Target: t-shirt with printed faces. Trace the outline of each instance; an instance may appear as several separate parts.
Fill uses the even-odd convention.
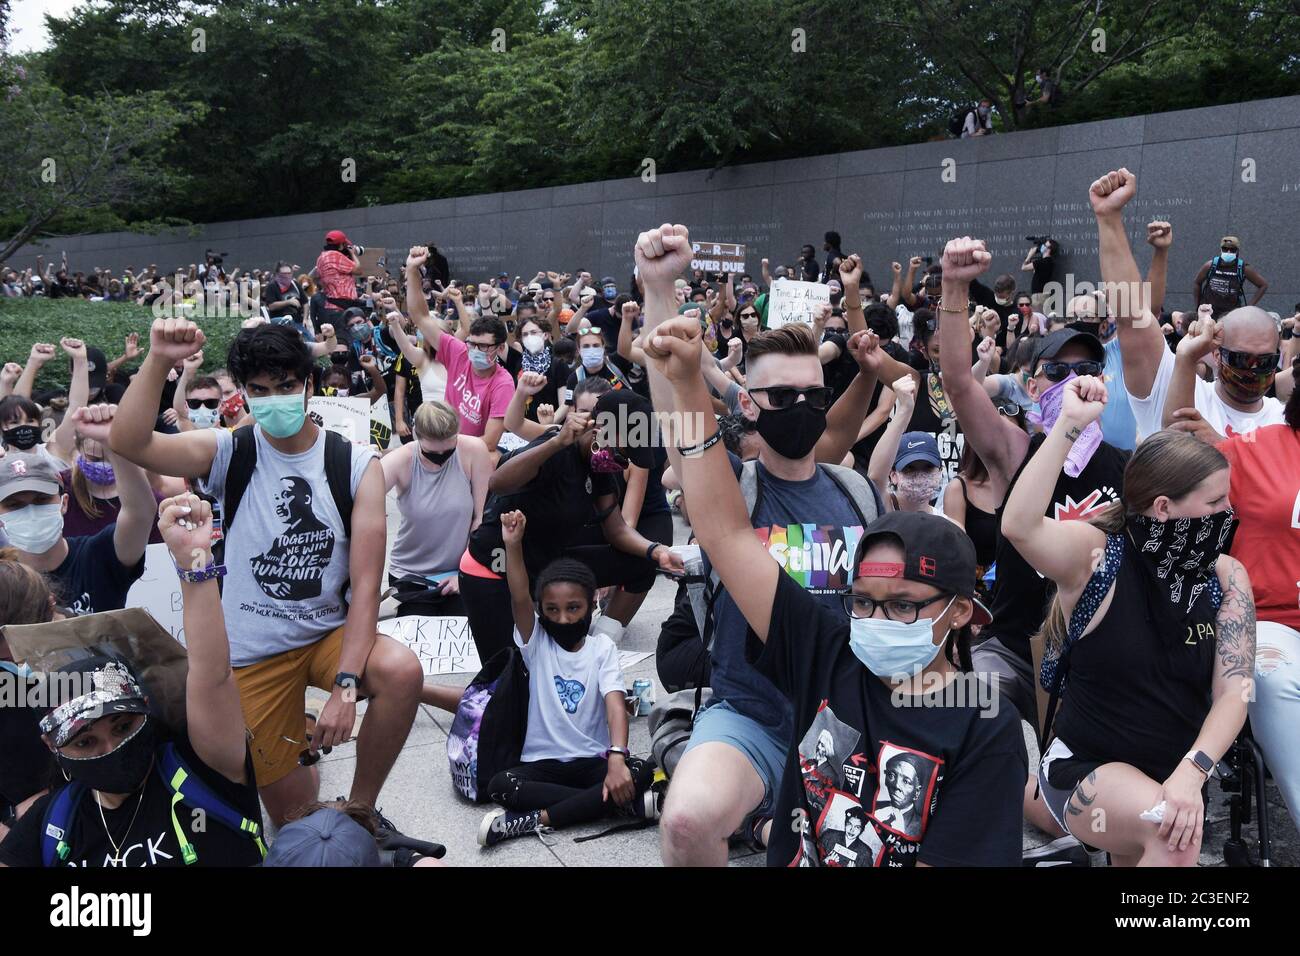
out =
[[[849,645],[849,618],[842,611],[827,610],[785,574],[778,577],[766,647],[756,665],[793,704],[794,729],[775,809],[767,860],[770,866],[908,867],[920,862],[934,866],[1017,866],[1021,863],[1023,789],[1029,763],[1018,716],[985,681],[961,674],[944,690],[913,697],[893,691],[857,659]]]
[[[604,755],[611,744],[604,696],[614,691],[623,696],[626,690],[616,647],[607,634],[589,633],[581,647],[571,652],[564,650],[548,635],[539,617],[526,644],[517,628],[513,635],[530,673],[530,694],[527,732],[521,758],[524,763],[545,760],[567,761]]]
[[[475,373],[466,344],[450,334],[443,334],[439,340],[436,358],[447,369],[446,402],[455,408],[459,418],[461,434],[482,437],[491,418],[503,418],[514,393],[514,385],[509,372],[498,363],[494,365],[492,376],[482,377]]]
[[[92,793],[87,791],[63,839],[72,850],[62,866],[89,867],[186,867],[173,825],[171,793],[154,764],[139,797],[133,795],[116,808],[104,809],[102,821]],[[247,832],[239,832],[196,811],[195,807],[182,803],[175,806],[175,816],[197,854],[196,865],[237,867],[257,865],[261,859],[259,848]],[[246,756],[244,784],[234,783],[202,762],[183,735],[175,741],[180,760],[229,807],[261,827],[262,821],[251,756]],[[0,863],[13,867],[38,867],[42,865],[42,826],[51,795],[39,798],[15,825],[0,846]],[[121,863],[113,864],[116,853],[105,832],[106,826],[121,850]]]
[[[225,564],[228,569],[221,598],[234,667],[246,666],[288,650],[312,644],[345,622],[347,614],[345,587],[349,579],[350,529],[344,527],[325,475],[325,430],[319,430],[315,443],[302,453],[289,455],[272,448],[259,426],[253,426],[257,449],[256,466],[242,498],[233,528],[225,528]],[[233,448],[233,432],[217,431],[217,447],[209,475],[201,483],[203,491],[224,501],[225,483]],[[367,445],[352,445],[351,490],[354,495],[374,455]]]
[[[1284,403],[1265,395],[1260,409],[1254,412],[1242,412],[1226,404],[1218,395],[1216,385],[1195,376],[1195,407],[1202,417],[1216,432],[1229,438],[1235,435],[1243,435],[1257,428],[1284,423]],[[1129,391],[1130,403],[1136,423],[1138,441],[1161,429],[1165,403],[1176,363],[1174,352],[1164,349],[1149,395],[1141,398]]]
[[[92,535],[67,538],[68,554],[60,565],[49,573],[68,610],[77,616],[123,609],[130,587],[143,575],[144,557],[132,566],[125,565],[118,559],[114,541],[116,526],[114,522]]]
[[[1249,575],[1259,621],[1272,621],[1300,631],[1300,433],[1285,424],[1262,427],[1249,434],[1228,438],[1217,446],[1231,464],[1229,500],[1239,521],[1229,554],[1241,561]]]
[[[820,467],[812,478],[802,481],[789,481],[775,477],[757,462],[758,493],[752,518],[755,534],[788,576],[828,609],[842,606],[838,591],[850,584],[852,559],[862,534],[862,519],[852,502]],[[749,663],[762,649],[730,594],[725,589],[715,603],[711,674],[714,694],[742,714],[788,739],[793,728],[789,703],[768,678]],[[729,455],[735,473],[740,474],[741,460]]]

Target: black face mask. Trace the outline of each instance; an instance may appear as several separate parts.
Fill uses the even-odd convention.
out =
[[[1163,520],[1134,514],[1127,518],[1128,532],[1158,593],[1162,593],[1171,613],[1184,617],[1191,614],[1199,600],[1209,597],[1210,579],[1214,576],[1217,557],[1230,548],[1236,525],[1234,511],[1228,509],[1200,517]]]
[[[330,362],[335,365],[346,365],[349,359],[349,354],[345,352],[341,353],[336,352],[330,354]]]
[[[553,621],[545,616],[541,616],[541,623],[544,629],[559,646],[566,651],[572,651],[587,635],[590,629],[593,615],[590,609],[583,618],[577,621],[565,624]]]
[[[433,463],[439,465],[443,465],[451,456],[455,452],[456,448],[454,447],[442,452],[433,452],[421,449],[421,454],[427,459]]]
[[[27,451],[39,444],[40,434],[40,427],[33,425],[21,425],[4,430],[2,434],[6,446],[22,451]]]
[[[794,460],[801,459],[811,452],[826,428],[826,411],[814,408],[805,398],[785,409],[760,409],[755,429],[773,450],[782,456]]]
[[[92,789],[111,794],[129,794],[138,789],[144,782],[154,760],[155,729],[152,721],[147,716],[145,722],[135,735],[109,754],[89,759],[71,759],[57,753],[56,759],[60,767],[68,776]]]

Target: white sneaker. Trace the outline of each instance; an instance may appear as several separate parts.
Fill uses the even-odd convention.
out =
[[[610,637],[616,644],[620,642],[625,633],[625,625],[606,615],[595,620],[591,629],[591,633],[601,633]]]

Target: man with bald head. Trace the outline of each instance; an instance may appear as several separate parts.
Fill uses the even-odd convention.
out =
[[[1123,207],[1136,194],[1136,177],[1125,168],[1098,178],[1089,191],[1098,222],[1102,278],[1107,289],[1131,290],[1142,289],[1142,293],[1110,296],[1118,324],[1125,385],[1136,421],[1138,441],[1162,427],[1162,415],[1175,366],[1175,355],[1169,351],[1155,317],[1164,299],[1165,263],[1173,232],[1167,221],[1148,224],[1148,242],[1156,249],[1146,287],[1140,287],[1140,275],[1123,225]],[[1243,306],[1223,315],[1221,341],[1205,358],[1217,374],[1213,384],[1197,380],[1194,403],[1203,420],[1221,435],[1243,434],[1261,426],[1284,422],[1283,405],[1265,394],[1276,373],[1280,348],[1280,331],[1271,316],[1255,306]]]

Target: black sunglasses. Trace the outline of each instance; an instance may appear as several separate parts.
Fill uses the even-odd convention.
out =
[[[787,386],[749,388],[750,393],[762,392],[767,394],[768,400],[774,410],[790,408],[795,404],[799,396],[803,397],[813,409],[824,410],[831,405],[834,388],[825,386],[802,388]]]
[[[216,398],[210,399],[205,399],[187,398],[186,402],[189,409],[196,410],[201,407],[209,409],[217,409],[221,400]]]
[[[1041,366],[1040,372],[1051,382],[1059,382],[1067,378],[1072,371],[1079,376],[1095,376],[1101,374],[1104,367],[1104,363],[1091,360],[1084,360],[1073,362],[1044,361]]]
[[[1235,369],[1260,373],[1272,372],[1276,370],[1280,359],[1280,352],[1276,352],[1261,354],[1230,350],[1220,347],[1219,354],[1221,363]]]

